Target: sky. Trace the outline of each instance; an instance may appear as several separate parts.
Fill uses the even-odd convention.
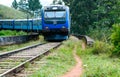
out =
[[[14,0],[0,0],[0,4],[10,7],[11,7],[11,5],[13,1]],[[53,0],[40,0],[41,3],[44,7],[44,5],[48,5],[52,3]],[[18,1],[20,0],[16,0]]]

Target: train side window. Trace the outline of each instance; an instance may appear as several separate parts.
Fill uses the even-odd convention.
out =
[[[21,26],[21,22],[20,21],[16,21],[15,24],[15,26]]]
[[[26,21],[22,21],[22,25],[25,26],[27,26],[28,22]]]
[[[37,20],[34,20],[33,24],[34,26],[38,26],[39,25]]]
[[[6,21],[5,20],[4,25],[7,25],[12,26],[12,21]]]

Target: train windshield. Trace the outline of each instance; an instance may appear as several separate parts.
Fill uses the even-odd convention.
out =
[[[45,14],[45,16],[43,16],[47,19],[56,18],[65,18],[66,12],[64,11],[46,11]]]

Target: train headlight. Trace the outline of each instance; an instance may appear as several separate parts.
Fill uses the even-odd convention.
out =
[[[59,9],[56,7],[51,8],[54,10],[55,10]]]
[[[48,29],[48,27],[45,27],[45,29]]]
[[[65,28],[65,26],[62,26],[62,28]]]

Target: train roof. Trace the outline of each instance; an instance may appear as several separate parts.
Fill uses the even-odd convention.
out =
[[[42,9],[44,9],[44,10],[54,10],[53,8],[56,7],[60,10],[62,9],[67,9],[67,8],[70,8],[67,6],[66,5],[48,5],[48,6],[43,6],[43,8]],[[63,7],[61,8],[61,7]],[[55,10],[56,10],[56,9]]]
[[[0,21],[24,21],[37,20],[41,20],[41,18],[36,18],[38,19],[0,19]]]
[[[57,6],[68,7],[65,5],[45,5],[47,6],[43,6],[46,7]]]

